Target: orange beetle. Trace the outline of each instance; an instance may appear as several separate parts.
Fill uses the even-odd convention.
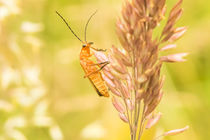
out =
[[[94,53],[90,50],[92,49],[96,51],[105,51],[105,50],[93,48],[91,45],[94,43],[92,42],[87,42],[86,39],[86,33],[88,25],[88,24],[90,20],[97,11],[92,14],[88,20],[85,27],[85,42],[80,39],[74,32],[68,24],[66,20],[56,11],[56,12],[61,18],[63,20],[70,30],[78,40],[79,40],[83,43],[81,52],[80,53],[80,63],[85,73],[85,74],[84,78],[86,78],[87,76],[91,83],[94,87],[99,96],[109,97],[108,89],[106,86],[100,70],[104,68],[109,62],[108,61],[100,63],[94,63],[90,58],[93,54]]]

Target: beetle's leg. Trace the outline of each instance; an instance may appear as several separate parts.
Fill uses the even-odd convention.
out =
[[[101,66],[99,70],[102,70],[106,65],[110,63],[109,61],[105,61],[105,62],[98,63],[99,67],[102,63],[103,64],[105,65]]]
[[[104,62],[99,63],[95,64],[91,64],[94,65],[100,65],[104,64],[104,65],[100,67],[101,68],[97,70],[92,72],[85,75],[84,78],[89,77],[91,75],[96,73],[100,71],[108,64],[109,64],[109,61],[106,61]]]
[[[96,51],[101,51],[105,52],[107,50],[105,49],[100,49],[92,47],[91,48]]]
[[[88,66],[93,66],[98,65],[99,67],[104,64],[106,64],[106,65],[110,63],[109,61],[104,61],[106,62],[102,62],[93,64],[89,64]]]

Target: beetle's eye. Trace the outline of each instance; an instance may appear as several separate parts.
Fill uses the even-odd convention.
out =
[[[95,44],[93,42],[89,42],[90,45]]]
[[[84,45],[83,43],[82,47],[86,47],[85,43]]]

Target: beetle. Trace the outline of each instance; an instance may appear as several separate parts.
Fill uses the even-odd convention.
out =
[[[56,13],[64,22],[70,30],[75,37],[83,44],[82,47],[80,54],[80,64],[83,69],[85,73],[84,79],[85,78],[87,77],[95,89],[98,95],[101,96],[105,97],[109,97],[108,89],[105,84],[105,82],[102,76],[101,70],[108,64],[109,64],[109,61],[107,61],[100,63],[95,63],[90,59],[94,52],[91,50],[100,51],[105,51],[107,50],[99,49],[92,47],[93,43],[94,42],[87,42],[86,39],[86,34],[88,25],[91,19],[96,13],[97,11],[94,12],[90,17],[87,22],[85,26],[85,36],[84,34],[85,39],[84,40],[86,41],[83,41],[77,36],[68,23],[60,13],[56,11]]]

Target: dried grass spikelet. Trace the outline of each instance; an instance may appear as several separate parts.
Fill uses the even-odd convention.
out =
[[[174,135],[182,133],[190,128],[188,127],[190,126],[186,126],[183,128],[177,129],[169,131],[164,133],[163,135],[166,136]]]
[[[162,115],[160,112],[159,113],[154,115],[149,119],[148,120],[148,121],[145,128],[148,129],[155,125],[159,120]]]
[[[161,23],[159,22],[165,18],[166,8],[165,0],[125,0],[125,2],[121,12],[121,17],[118,18],[116,25],[117,34],[122,47],[121,50],[113,45],[105,60],[109,60],[110,65],[103,69],[107,85],[113,94],[114,98],[113,104],[118,112],[121,119],[129,124],[130,128],[131,140],[140,140],[145,126],[144,127],[145,122],[150,122],[146,127],[148,129],[158,121],[160,117],[160,115],[148,121],[147,120],[155,110],[162,98],[163,94],[162,88],[164,80],[164,77],[159,74],[163,63],[166,62],[180,62],[184,61],[183,57],[187,55],[187,53],[181,53],[164,56],[160,56],[159,52],[171,49],[177,46],[173,43],[182,36],[186,32],[186,27],[175,27],[175,24],[181,16],[183,11],[181,7],[182,0],[179,0],[175,6],[171,10],[165,26],[162,31],[160,37],[153,37],[153,30]],[[120,98],[125,109],[123,112],[119,104],[117,98]],[[99,55],[95,55],[101,62],[103,57]],[[163,43],[164,47],[160,48]]]
[[[183,128],[171,130],[166,132],[161,135],[160,135],[153,140],[158,140],[159,138],[167,136],[171,136],[179,134],[184,132],[189,129],[189,126],[186,126]]]

